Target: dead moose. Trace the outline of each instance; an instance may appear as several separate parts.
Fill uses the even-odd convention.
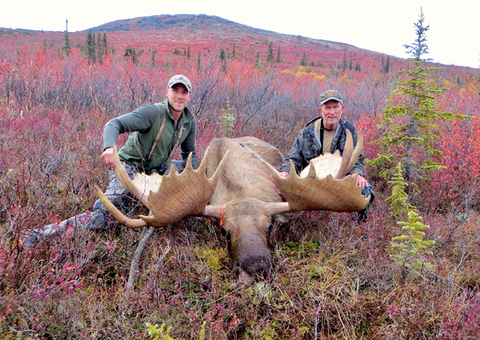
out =
[[[266,233],[274,218],[289,211],[302,211],[325,210],[343,212],[358,211],[366,207],[370,199],[362,196],[360,187],[355,185],[356,175],[343,177],[354,165],[363,149],[363,140],[360,134],[354,150],[352,138],[348,133],[346,146],[342,158],[338,151],[334,154],[326,154],[311,161],[313,165],[306,169],[298,176],[294,171],[286,178],[278,176],[278,171],[284,159],[283,155],[273,146],[255,137],[244,137],[235,139],[221,138],[212,140],[198,169],[192,169],[190,157],[184,171],[179,174],[173,171],[163,176],[156,174],[150,176],[139,173],[131,181],[121,164],[115,149],[115,174],[127,189],[151,211],[149,216],[140,215],[138,219],[130,219],[123,214],[109,201],[97,186],[96,191],[102,202],[121,224],[133,228],[149,226],[156,227],[164,227],[188,216],[204,216],[216,218],[227,233],[229,242],[229,253],[238,272],[240,282],[253,283],[257,276],[269,277],[272,269],[272,258]]]

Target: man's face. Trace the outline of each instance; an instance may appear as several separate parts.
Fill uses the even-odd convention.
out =
[[[323,118],[324,127],[329,130],[335,130],[338,125],[343,112],[345,108],[345,106],[339,102],[334,100],[330,100],[323,104],[319,109],[320,112]]]
[[[190,94],[184,84],[178,83],[167,89],[166,95],[169,103],[172,109],[177,112],[182,112],[187,105],[191,97],[191,92]]]

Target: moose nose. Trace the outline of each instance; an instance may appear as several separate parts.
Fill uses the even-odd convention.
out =
[[[237,259],[237,263],[239,274],[239,279],[245,283],[249,284],[254,282],[258,278],[266,279],[270,276],[272,269],[272,257],[270,252],[267,248],[263,239],[259,235],[252,233],[244,234],[239,245],[241,250]]]

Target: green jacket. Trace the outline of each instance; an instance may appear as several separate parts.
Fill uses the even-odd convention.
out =
[[[196,154],[196,119],[189,110],[185,108],[176,126],[167,99],[162,103],[144,105],[132,112],[110,120],[104,127],[104,149],[111,147],[116,143],[119,134],[127,132],[133,132],[119,152],[119,156],[122,161],[137,167],[140,171],[149,174],[154,171],[163,174],[170,164],[170,157],[178,146],[181,145],[181,153],[184,166],[191,151],[193,168],[198,168],[198,160]],[[163,124],[164,128],[153,151],[152,147]]]

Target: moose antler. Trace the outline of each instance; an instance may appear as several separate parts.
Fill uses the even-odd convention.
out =
[[[140,219],[130,219],[118,210],[108,199],[98,187],[96,187],[97,194],[102,202],[117,220],[126,226],[135,228],[146,226],[162,227],[173,223],[187,216],[196,215],[203,215],[207,204],[214,192],[219,178],[219,171],[226,159],[227,151],[215,172],[210,178],[206,177],[206,162],[202,161],[198,169],[194,170],[192,166],[192,154],[189,155],[185,169],[181,174],[175,172],[172,164],[169,174],[156,179],[158,190],[149,190],[146,195],[146,182],[155,180],[144,174],[139,174],[132,181],[125,170],[125,166],[120,163],[116,147],[114,147],[115,174],[122,184],[151,211],[151,216],[138,215]],[[203,159],[207,159],[208,148]]]
[[[350,131],[347,128],[346,133],[346,142],[343,154],[341,157],[338,149],[334,154],[328,153],[324,154],[312,159],[311,160],[309,165],[301,171],[300,177],[303,178],[307,177],[312,163],[315,167],[317,177],[324,178],[330,174],[337,179],[341,179],[352,169],[363,150],[363,136],[359,131],[357,135],[357,143],[354,150],[352,136]]]
[[[287,201],[287,204],[283,203],[273,203],[269,209],[275,213],[280,213],[288,211],[319,210],[324,210],[344,212],[350,212],[362,210],[369,203],[369,197],[365,198],[361,193],[362,189],[356,185],[356,181],[357,173],[350,176],[344,177],[344,175],[349,172],[356,162],[363,149],[363,138],[359,132],[357,144],[355,150],[353,150],[353,142],[351,134],[347,129],[347,138],[345,147],[342,158],[338,150],[336,153],[323,155],[311,160],[310,164],[307,168],[303,170],[299,177],[295,171],[294,164],[290,160],[291,171],[289,176],[285,178],[279,176],[277,171],[269,164],[265,162],[279,189]]]

